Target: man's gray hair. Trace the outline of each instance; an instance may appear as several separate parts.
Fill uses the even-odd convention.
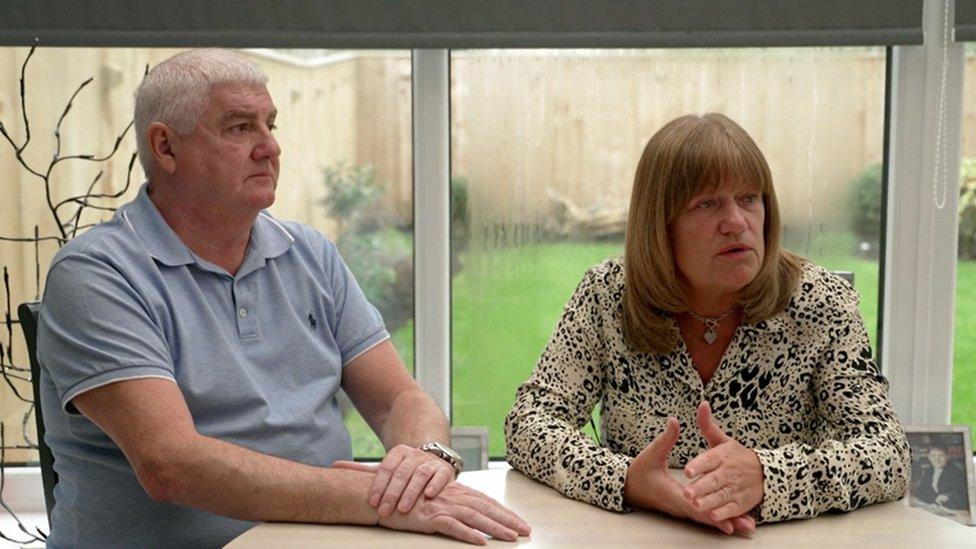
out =
[[[258,64],[230,50],[208,48],[189,50],[178,54],[156,65],[145,77],[136,91],[134,121],[139,159],[147,177],[151,178],[154,166],[146,136],[146,130],[151,123],[160,122],[167,125],[180,135],[190,135],[208,105],[211,88],[221,84],[241,84],[262,86],[267,83],[268,77]]]

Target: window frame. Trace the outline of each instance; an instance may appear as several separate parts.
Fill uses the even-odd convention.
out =
[[[924,46],[893,46],[890,83],[891,97],[888,147],[885,252],[881,350],[880,356],[890,383],[890,395],[902,423],[948,423],[950,418],[953,353],[958,221],[958,179],[961,151],[964,44],[951,41],[952,23],[943,10],[950,10],[951,0],[925,0],[922,28],[928,38]],[[944,147],[946,197],[943,209],[934,207],[934,194],[944,188],[933,189],[940,110],[945,124]],[[944,60],[946,84],[944,96],[940,93]]]
[[[931,181],[940,111],[947,126],[945,148],[946,174],[958,174],[961,148],[964,44],[950,41],[943,52],[943,38],[952,25],[944,26],[943,10],[953,7],[953,0],[924,0],[923,30],[928,39],[924,45],[890,47],[887,84],[890,91],[885,139],[886,199],[884,208],[886,223],[879,303],[879,358],[891,383],[891,397],[903,423],[947,423],[951,405],[952,357],[958,218],[958,193],[952,192],[956,179],[951,176],[944,209],[933,209]],[[450,49],[412,49],[413,67],[414,258],[415,272],[415,376],[423,387],[451,418],[450,236],[449,193],[450,161]],[[948,60],[944,101],[940,110],[940,87],[944,52]],[[13,502],[21,498],[9,493],[4,495]]]

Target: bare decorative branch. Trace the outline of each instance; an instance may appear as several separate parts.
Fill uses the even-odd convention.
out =
[[[25,140],[22,146],[17,149],[17,154],[19,160],[20,154],[26,147],[30,140],[30,129],[26,106],[26,70],[29,60],[33,55],[38,44],[38,39],[35,39],[34,43],[31,47],[21,67],[21,71],[19,83],[20,85],[21,112],[25,130]]]
[[[47,538],[47,534],[35,527],[36,534],[29,531],[13,511],[4,500],[0,497],[0,505],[5,510],[13,517],[21,531],[30,537],[30,539],[24,540],[15,539],[8,536],[0,531],[0,538],[21,545],[38,541],[44,542]],[[5,425],[0,422],[0,464],[6,464],[6,458],[5,452],[7,448],[5,437]],[[0,467],[0,493],[2,493],[5,482],[5,467]]]
[[[98,223],[81,223],[84,211],[115,212],[114,201],[122,196],[130,189],[131,179],[137,156],[134,152],[128,162],[124,184],[120,188],[106,192],[94,192],[103,177],[103,168],[91,179],[84,194],[64,197],[65,192],[58,193],[52,176],[55,167],[63,162],[72,161],[103,163],[110,161],[120,149],[123,141],[133,127],[133,121],[128,122],[115,139],[110,150],[105,154],[75,154],[62,156],[62,125],[72,110],[77,98],[94,80],[94,76],[80,83],[67,100],[53,130],[54,150],[45,166],[35,165],[25,157],[25,152],[31,141],[30,117],[27,111],[28,65],[36,50],[38,44],[36,38],[20,68],[20,103],[24,132],[23,142],[19,142],[12,134],[10,129],[0,121],[0,147],[5,140],[9,145],[13,155],[23,170],[42,181],[48,211],[56,229],[56,234],[40,234],[39,223],[34,225],[33,236],[0,235],[0,241],[29,244],[33,246],[34,258],[35,300],[41,295],[41,244],[54,243],[59,248],[80,233]],[[3,266],[4,313],[3,320],[6,344],[0,343],[0,376],[14,396],[28,405],[21,421],[23,443],[8,445],[5,437],[4,424],[0,421],[0,495],[4,484],[5,451],[13,449],[36,449],[37,445],[28,435],[29,419],[35,411],[35,402],[23,394],[17,384],[31,383],[30,367],[16,366],[13,355],[13,325],[20,323],[12,317],[13,309],[8,270]],[[0,506],[14,518],[21,532],[31,539],[15,539],[0,530],[0,539],[23,544],[46,540],[47,534],[37,527],[33,533],[19,519],[0,496]],[[147,64],[144,74],[150,69]]]

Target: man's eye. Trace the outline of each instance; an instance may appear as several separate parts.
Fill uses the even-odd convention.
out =
[[[268,127],[269,131],[273,131],[277,129],[278,128],[276,124],[272,123],[268,125]]]
[[[240,123],[242,124],[238,124],[231,127],[230,130],[231,131],[235,133],[241,133],[246,132],[249,128],[249,124],[245,123]]]

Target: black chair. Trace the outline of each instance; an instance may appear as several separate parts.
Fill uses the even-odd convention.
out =
[[[45,429],[41,405],[40,386],[40,369],[36,354],[36,343],[37,327],[40,309],[40,302],[35,302],[22,303],[18,308],[19,321],[23,330],[28,350],[34,401],[34,410],[37,432],[37,440],[47,515],[49,520],[55,502],[54,495],[54,487],[58,481],[58,477],[53,467],[54,460],[50,449],[44,440]]]

